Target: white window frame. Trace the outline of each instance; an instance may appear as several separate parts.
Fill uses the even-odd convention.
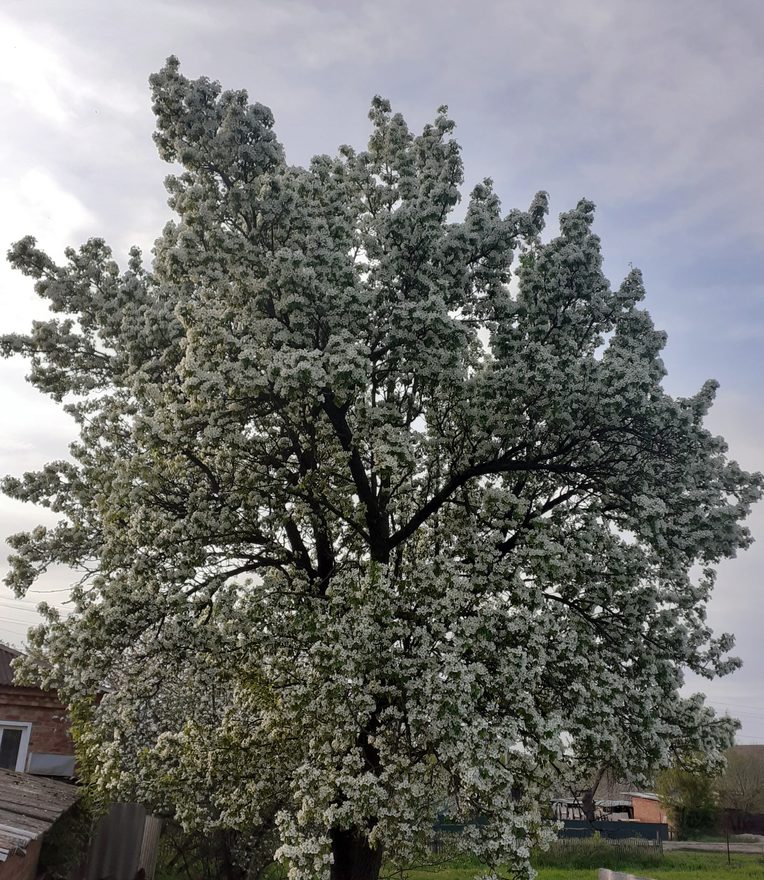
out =
[[[0,730],[5,729],[21,729],[22,733],[17,758],[15,772],[23,772],[25,771],[31,732],[32,724],[28,722],[12,721],[8,721],[0,719]]]

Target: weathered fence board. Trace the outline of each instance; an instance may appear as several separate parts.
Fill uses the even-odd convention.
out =
[[[147,880],[153,877],[157,853],[157,847],[161,825],[161,820],[147,815],[145,809],[137,804],[112,804],[107,815],[100,819],[90,846],[84,880],[133,880],[140,869]]]

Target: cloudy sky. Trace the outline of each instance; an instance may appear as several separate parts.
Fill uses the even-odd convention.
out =
[[[162,181],[167,171],[154,153],[147,79],[172,52],[180,57],[184,74],[215,78],[272,107],[290,162],[303,164],[315,153],[333,153],[342,142],[361,148],[368,134],[366,113],[373,94],[383,94],[419,129],[444,102],[456,120],[466,166],[466,188],[485,176],[492,176],[506,208],[527,206],[535,190],[549,190],[554,216],[585,194],[596,202],[608,273],[616,283],[632,263],[643,269],[653,318],[669,334],[667,387],[675,394],[693,393],[708,376],[722,382],[710,426],[728,439],[732,455],[750,469],[764,469],[764,250],[763,108],[764,8],[759,0],[639,0],[556,0],[535,4],[513,0],[384,0],[258,0],[202,3],[191,0],[71,0],[3,0],[0,14],[0,248],[31,232],[54,255],[92,235],[105,236],[120,256],[135,242],[148,250],[168,215]],[[716,708],[742,718],[741,742],[764,742],[764,505],[750,520],[759,544],[722,568],[710,616],[716,629],[734,631],[745,667],[732,677],[700,685]],[[17,473],[65,455],[74,431],[63,415],[24,383],[24,363],[0,362],[0,473]],[[38,600],[65,603],[66,572],[53,572],[21,602],[0,589],[0,637],[21,645]],[[44,311],[28,285],[3,265],[0,269],[2,330],[23,330]],[[45,520],[41,512],[0,498],[0,534],[5,535]]]

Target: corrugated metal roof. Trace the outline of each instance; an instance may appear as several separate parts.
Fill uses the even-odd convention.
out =
[[[0,769],[0,862],[5,861],[8,856],[16,852],[23,852],[31,842],[45,833],[63,813],[73,806],[81,791],[73,785]]]
[[[0,643],[0,685],[14,685],[14,671],[11,665],[12,660],[21,655],[21,652]]]

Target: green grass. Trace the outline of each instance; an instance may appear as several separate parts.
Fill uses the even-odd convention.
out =
[[[727,866],[727,855],[722,853],[702,853],[674,852],[665,854],[661,864],[648,868],[623,866],[618,869],[659,880],[688,880],[764,880],[764,859],[760,856],[732,854],[731,865]],[[416,870],[408,873],[408,880],[470,880],[481,873],[479,866],[463,867],[445,867],[435,870]],[[596,880],[597,872],[594,868],[543,867],[539,869],[538,880]]]

